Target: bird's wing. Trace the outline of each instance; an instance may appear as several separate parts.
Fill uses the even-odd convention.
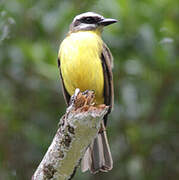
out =
[[[113,58],[111,53],[109,49],[105,43],[103,45],[102,57],[101,55],[103,69],[104,77],[104,103],[109,106],[109,108],[108,112],[105,116],[104,119],[104,123],[106,127],[107,121],[107,117],[113,107],[114,99],[113,81],[112,69],[113,65]]]
[[[61,72],[60,64],[60,60],[58,57],[58,67],[60,72],[60,76],[62,87],[63,94],[65,99],[66,104],[69,105],[71,95],[70,97],[70,95],[67,91],[64,84],[63,78]]]

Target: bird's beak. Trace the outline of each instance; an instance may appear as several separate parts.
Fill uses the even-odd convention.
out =
[[[98,24],[103,26],[107,26],[111,24],[115,23],[119,20],[108,18],[106,18],[104,19],[99,22],[98,23]]]

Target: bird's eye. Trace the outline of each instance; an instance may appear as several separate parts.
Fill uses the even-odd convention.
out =
[[[95,19],[91,17],[87,17],[83,19],[83,22],[89,24],[95,23]]]

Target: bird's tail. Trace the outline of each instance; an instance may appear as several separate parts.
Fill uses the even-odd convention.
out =
[[[107,135],[105,130],[103,130],[99,132],[97,136],[91,144],[87,149],[82,160],[81,165],[82,172],[89,170],[94,174],[100,171],[105,172],[106,172],[112,169],[113,165],[113,162],[109,146],[107,138]],[[102,129],[104,129],[104,125],[102,123]]]

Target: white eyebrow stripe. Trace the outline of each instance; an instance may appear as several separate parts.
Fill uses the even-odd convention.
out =
[[[102,19],[104,18],[104,17],[96,13],[92,12],[86,12],[88,13],[83,13],[79,15],[78,15],[74,18],[73,22],[82,18],[89,17],[98,17]]]

